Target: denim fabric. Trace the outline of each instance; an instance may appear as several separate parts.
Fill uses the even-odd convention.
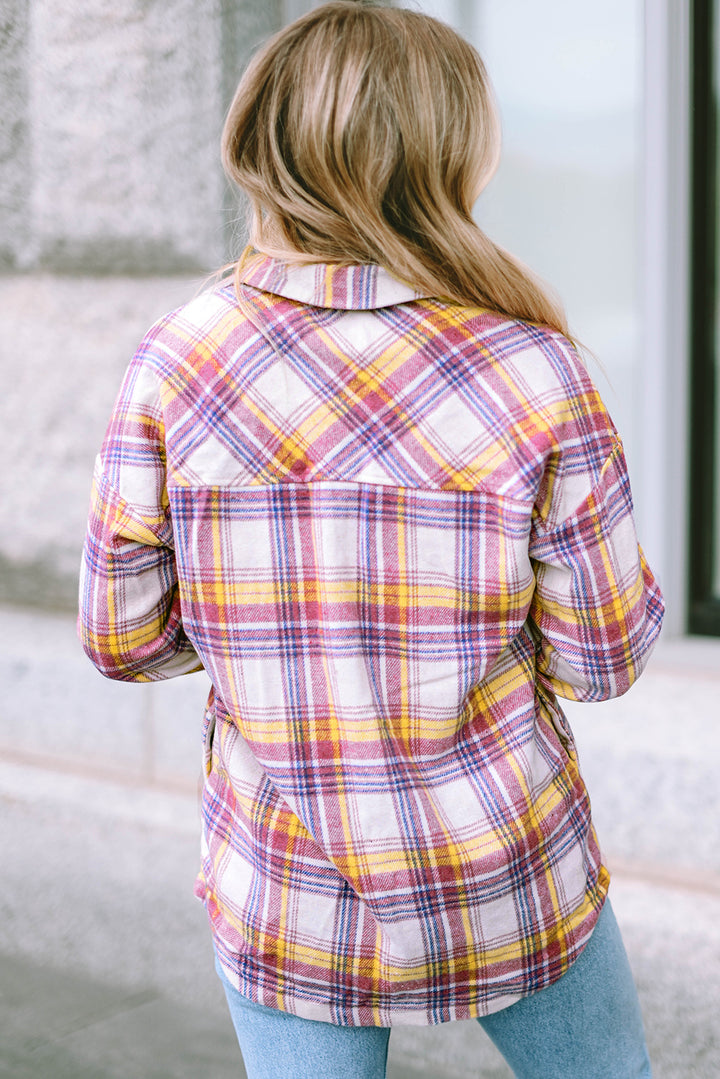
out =
[[[652,1079],[637,995],[622,940],[610,904],[607,900],[589,942],[569,971],[553,985],[479,1021],[519,1079]],[[390,1029],[381,1027],[342,1027],[301,1018],[253,1003],[232,988],[218,967],[241,1048],[248,1079],[385,1079]]]
[[[561,979],[549,987],[479,1021],[519,1079],[652,1079],[638,998],[622,939],[610,903],[606,901],[590,940],[578,959]]]
[[[251,1002],[232,987],[216,963],[228,1001],[232,1020],[237,1034],[248,1079],[381,1079],[385,1077],[390,1028],[338,1026],[319,1021],[305,1019]]]

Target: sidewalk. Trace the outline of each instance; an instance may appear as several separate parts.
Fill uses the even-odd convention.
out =
[[[204,1075],[225,1079],[244,1075],[212,964],[204,910],[191,895],[198,851],[197,750],[199,715],[207,685],[200,676],[151,687],[123,686],[101,680],[78,650],[71,619],[0,609],[0,817],[0,914],[0,1077],[11,1079],[182,1079]],[[661,645],[641,683],[618,702],[569,708],[594,806],[597,824],[614,876],[611,894],[639,985],[656,1079],[715,1079],[720,1048],[720,796],[716,763],[720,756],[720,642],[688,641]],[[426,1029],[400,1028],[393,1032],[388,1079],[509,1079],[510,1073],[475,1022]]]

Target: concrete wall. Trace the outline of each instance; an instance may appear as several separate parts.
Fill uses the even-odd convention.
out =
[[[69,608],[75,605],[76,580],[93,462],[123,370],[147,327],[167,310],[189,298],[231,253],[239,210],[223,179],[219,159],[219,138],[225,110],[251,49],[280,25],[286,11],[279,0],[0,0],[0,93],[4,114],[0,137],[0,417],[4,451],[0,477],[0,601]]]

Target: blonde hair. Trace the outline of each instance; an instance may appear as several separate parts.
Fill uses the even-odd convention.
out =
[[[568,333],[562,307],[525,266],[489,239],[471,218],[472,205],[497,168],[501,135],[490,83],[478,53],[446,24],[409,10],[341,0],[314,9],[276,34],[255,55],[241,80],[229,110],[222,137],[223,164],[228,175],[250,198],[252,245],[259,250],[289,262],[376,263],[425,294],[485,308]]]

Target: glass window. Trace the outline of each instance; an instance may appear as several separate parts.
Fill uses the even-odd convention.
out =
[[[572,331],[590,351],[589,365],[624,439],[631,467],[638,431],[639,374],[637,357],[641,311],[638,285],[640,152],[642,113],[642,0],[616,0],[580,4],[573,0],[428,0],[407,5],[448,21],[473,42],[484,59],[497,94],[503,129],[503,155],[498,173],[478,202],[475,215],[487,234],[521,258],[555,288],[566,306]]]

